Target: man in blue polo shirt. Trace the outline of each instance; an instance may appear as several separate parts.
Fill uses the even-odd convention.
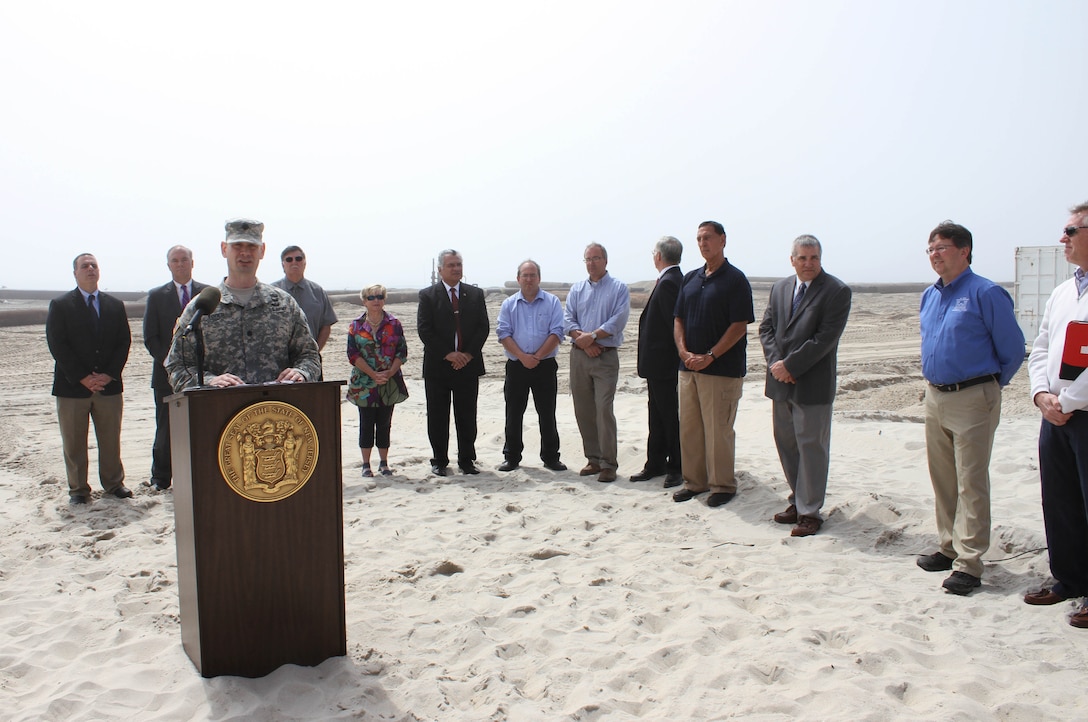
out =
[[[923,570],[936,572],[954,570],[941,585],[950,593],[964,596],[980,585],[983,568],[981,559],[990,543],[990,489],[988,467],[1001,408],[1001,388],[1008,384],[1025,358],[1025,344],[1008,291],[971,271],[973,239],[969,229],[947,220],[936,227],[929,236],[927,254],[940,279],[922,293],[920,313],[922,371],[927,383],[925,394],[925,432],[929,470],[935,497],[936,522],[940,547],[935,553],[918,557],[917,563]]]

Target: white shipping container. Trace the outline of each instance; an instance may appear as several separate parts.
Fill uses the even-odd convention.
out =
[[[1038,334],[1039,328],[1048,298],[1055,287],[1072,276],[1075,269],[1074,265],[1065,261],[1063,245],[1017,247],[1015,260],[1016,276],[1014,294],[1016,315],[1028,346],[1032,344]]]

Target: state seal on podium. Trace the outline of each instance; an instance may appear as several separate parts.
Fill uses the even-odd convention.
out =
[[[301,489],[310,478],[317,463],[319,448],[316,430],[309,418],[295,406],[281,402],[259,402],[242,409],[228,422],[220,436],[218,447],[219,468],[226,483],[239,495],[249,500],[259,502],[275,502],[287,498]]]

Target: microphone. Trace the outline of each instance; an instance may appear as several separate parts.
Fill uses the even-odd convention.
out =
[[[221,299],[221,292],[216,286],[209,286],[200,291],[200,292],[194,300],[196,311],[188,324],[183,331],[182,336],[187,336],[193,329],[198,327],[203,317],[214,312],[218,305]]]

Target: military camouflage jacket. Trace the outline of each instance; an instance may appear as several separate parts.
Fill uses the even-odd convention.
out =
[[[294,368],[309,381],[321,380],[321,360],[316,343],[310,333],[304,313],[292,297],[283,290],[258,282],[247,305],[243,306],[222,282],[219,286],[222,296],[217,309],[202,319],[205,351],[205,384],[223,373],[232,373],[250,384],[274,381],[284,369]],[[183,337],[181,333],[196,312],[195,299],[183,312],[178,322],[165,366],[175,393],[198,384],[195,344],[195,332]]]

